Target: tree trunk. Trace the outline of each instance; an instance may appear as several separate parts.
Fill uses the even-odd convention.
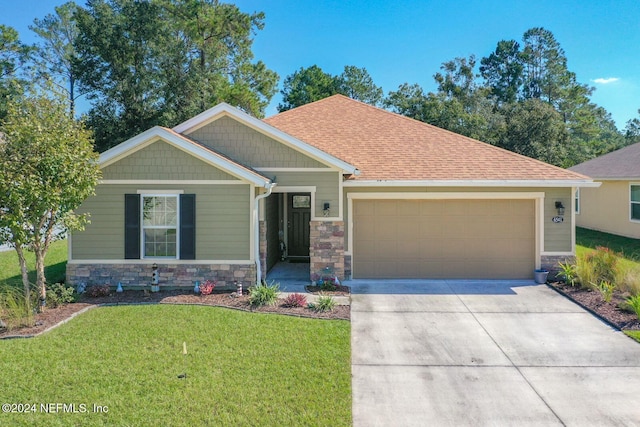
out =
[[[15,249],[17,253],[19,260],[24,291],[26,306],[29,313],[31,311],[30,302],[31,304],[30,291],[30,282],[29,282],[27,265],[23,249],[20,245],[15,245]]]
[[[46,255],[46,250],[38,249],[35,250],[36,262],[36,280],[37,288],[39,292],[40,296],[40,309],[44,310],[46,302],[46,280],[44,270],[44,259]]]

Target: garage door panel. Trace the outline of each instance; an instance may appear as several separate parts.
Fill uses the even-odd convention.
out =
[[[397,256],[402,259],[416,258],[420,259],[421,249],[421,241],[417,239],[413,239],[411,240],[404,240],[398,244],[397,249]]]
[[[368,216],[375,217],[375,211],[376,201],[370,200],[360,200],[354,204],[353,211],[354,211],[354,215],[360,217],[364,217]]]
[[[411,216],[404,218],[403,222],[397,224],[397,233],[395,238],[401,241],[407,241],[415,239],[417,233],[421,226],[422,218],[415,216]]]
[[[464,200],[448,200],[446,201],[435,201],[435,203],[440,203],[443,205],[442,210],[442,214],[449,217],[466,217],[474,212],[470,212],[470,207],[468,201]]]
[[[430,216],[441,217],[443,214],[444,204],[439,201],[433,201],[433,203],[424,203],[417,201],[418,210],[421,216]]]
[[[533,200],[356,200],[354,204],[354,237],[353,274],[356,278],[530,278],[535,264],[535,204]]]
[[[468,219],[463,217],[449,217],[445,216],[444,219],[440,219],[439,221],[432,221],[432,225],[435,227],[438,227],[442,229],[442,235],[451,238],[464,238],[468,236],[467,225]]]

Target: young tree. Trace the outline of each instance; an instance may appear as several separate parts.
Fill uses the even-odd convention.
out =
[[[56,238],[56,231],[81,229],[87,221],[86,215],[77,215],[73,213],[88,196],[92,195],[100,175],[96,154],[93,150],[91,134],[82,124],[70,117],[67,110],[68,104],[62,94],[51,98],[41,94],[33,94],[9,102],[7,116],[0,129],[2,140],[0,144],[0,233],[16,250],[20,263],[25,294],[29,302],[29,284],[24,250],[29,249],[35,253],[37,278],[36,282],[42,303],[46,300],[46,280],[44,270],[44,261],[51,242]]]

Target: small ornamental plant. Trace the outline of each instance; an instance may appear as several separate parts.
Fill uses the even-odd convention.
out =
[[[208,295],[212,293],[216,285],[215,281],[208,280],[201,284],[200,287],[200,291],[201,295]]]
[[[296,293],[292,293],[294,294],[289,294],[284,300],[282,304],[283,307],[304,307],[308,304],[307,303],[306,297],[302,294]]]

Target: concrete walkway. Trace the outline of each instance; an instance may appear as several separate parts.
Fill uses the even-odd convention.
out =
[[[310,284],[309,275],[309,263],[297,263],[279,262],[267,273],[267,283],[275,282],[279,284],[280,291],[279,298],[285,298],[290,294],[295,293],[304,294],[308,303],[317,302],[318,296],[307,292],[306,286]],[[334,296],[333,298],[338,305],[350,305],[350,300],[348,296]]]
[[[550,425],[585,426],[640,425],[640,345],[545,286],[526,281],[373,281],[354,280],[348,283],[352,288],[352,374],[354,426],[497,426]]]

